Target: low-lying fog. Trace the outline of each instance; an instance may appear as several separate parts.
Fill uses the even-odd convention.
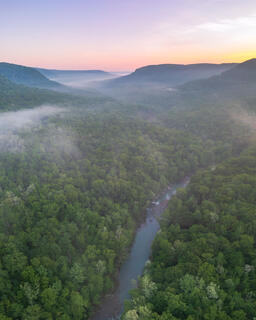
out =
[[[0,113],[0,134],[6,134],[9,132],[13,132],[18,129],[29,128],[34,127],[39,125],[41,121],[48,117],[64,111],[64,109],[52,106],[44,105],[46,106],[42,106],[32,109],[28,109],[16,111]]]
[[[24,147],[24,141],[20,134],[23,132],[28,132],[34,128],[39,127],[42,123],[45,120],[49,117],[63,112],[66,110],[64,109],[53,106],[46,105],[32,109],[29,109],[12,112],[8,112],[0,113],[0,151],[9,151],[13,152],[22,151]]]
[[[91,88],[97,87],[97,83],[101,81],[102,81],[116,78],[121,75],[117,74],[112,73],[114,74],[98,75],[83,75],[78,74],[76,75],[64,75],[52,76],[48,78],[51,80],[56,81],[64,85],[80,89],[87,88]]]

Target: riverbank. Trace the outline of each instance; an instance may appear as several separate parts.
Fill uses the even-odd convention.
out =
[[[177,189],[185,187],[189,182],[189,178],[187,177],[180,182],[171,187],[167,187],[152,203],[146,210],[146,220],[141,224],[137,230],[128,258],[121,267],[118,279],[118,285],[114,293],[106,296],[103,301],[99,309],[91,318],[91,320],[99,320],[118,319],[123,311],[123,304],[126,299],[129,299],[129,291],[133,288],[134,284],[132,280],[136,280],[143,272],[145,265],[149,258],[151,253],[151,246],[156,234],[160,228],[158,221],[158,219],[167,207],[169,201],[176,192]]]

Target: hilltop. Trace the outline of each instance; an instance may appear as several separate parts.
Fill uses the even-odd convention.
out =
[[[256,81],[256,59],[251,59],[239,64],[234,66],[230,69],[218,75],[202,80],[202,79],[194,81],[189,82],[179,87],[184,91],[198,91],[213,92],[217,90],[218,93],[224,92],[228,91],[230,95],[230,90],[233,90],[233,94],[238,96],[242,89],[244,94],[247,90],[255,89]]]
[[[62,87],[59,83],[50,80],[34,68],[20,65],[2,62],[0,64],[0,75],[4,76],[6,78],[14,83],[19,84],[25,85],[31,87],[51,89],[59,89]]]
[[[151,65],[142,67],[137,69],[132,73],[126,76],[120,77],[111,81],[112,85],[124,85],[136,83],[140,84],[145,83],[158,84],[163,85],[176,86],[193,80],[212,77],[210,76],[221,74],[221,73],[230,69],[236,65],[232,63],[228,64],[209,64],[202,63],[198,64],[191,64],[187,65],[177,64],[169,64]]]

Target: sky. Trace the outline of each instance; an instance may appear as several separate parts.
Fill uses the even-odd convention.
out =
[[[63,69],[100,69],[110,71],[131,71],[139,67],[150,64],[173,63],[181,63],[185,64],[203,62],[219,63],[224,62],[241,62],[256,56],[256,0],[250,0],[7,0],[0,0],[0,61],[15,63],[30,66]]]

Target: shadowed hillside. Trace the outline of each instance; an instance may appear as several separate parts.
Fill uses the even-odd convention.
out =
[[[50,80],[40,73],[40,72],[33,68],[19,65],[2,62],[1,64],[0,62],[0,74],[16,84],[20,84],[32,87],[44,88],[49,89],[60,89],[62,86],[58,83]]]
[[[229,63],[231,64],[192,64],[188,65],[170,64],[152,65],[139,68],[129,75],[116,79],[111,82],[117,85],[125,85],[134,83],[151,83],[165,85],[169,85],[174,86],[182,84],[186,82],[198,79],[207,78],[219,74],[232,68],[235,64]]]

